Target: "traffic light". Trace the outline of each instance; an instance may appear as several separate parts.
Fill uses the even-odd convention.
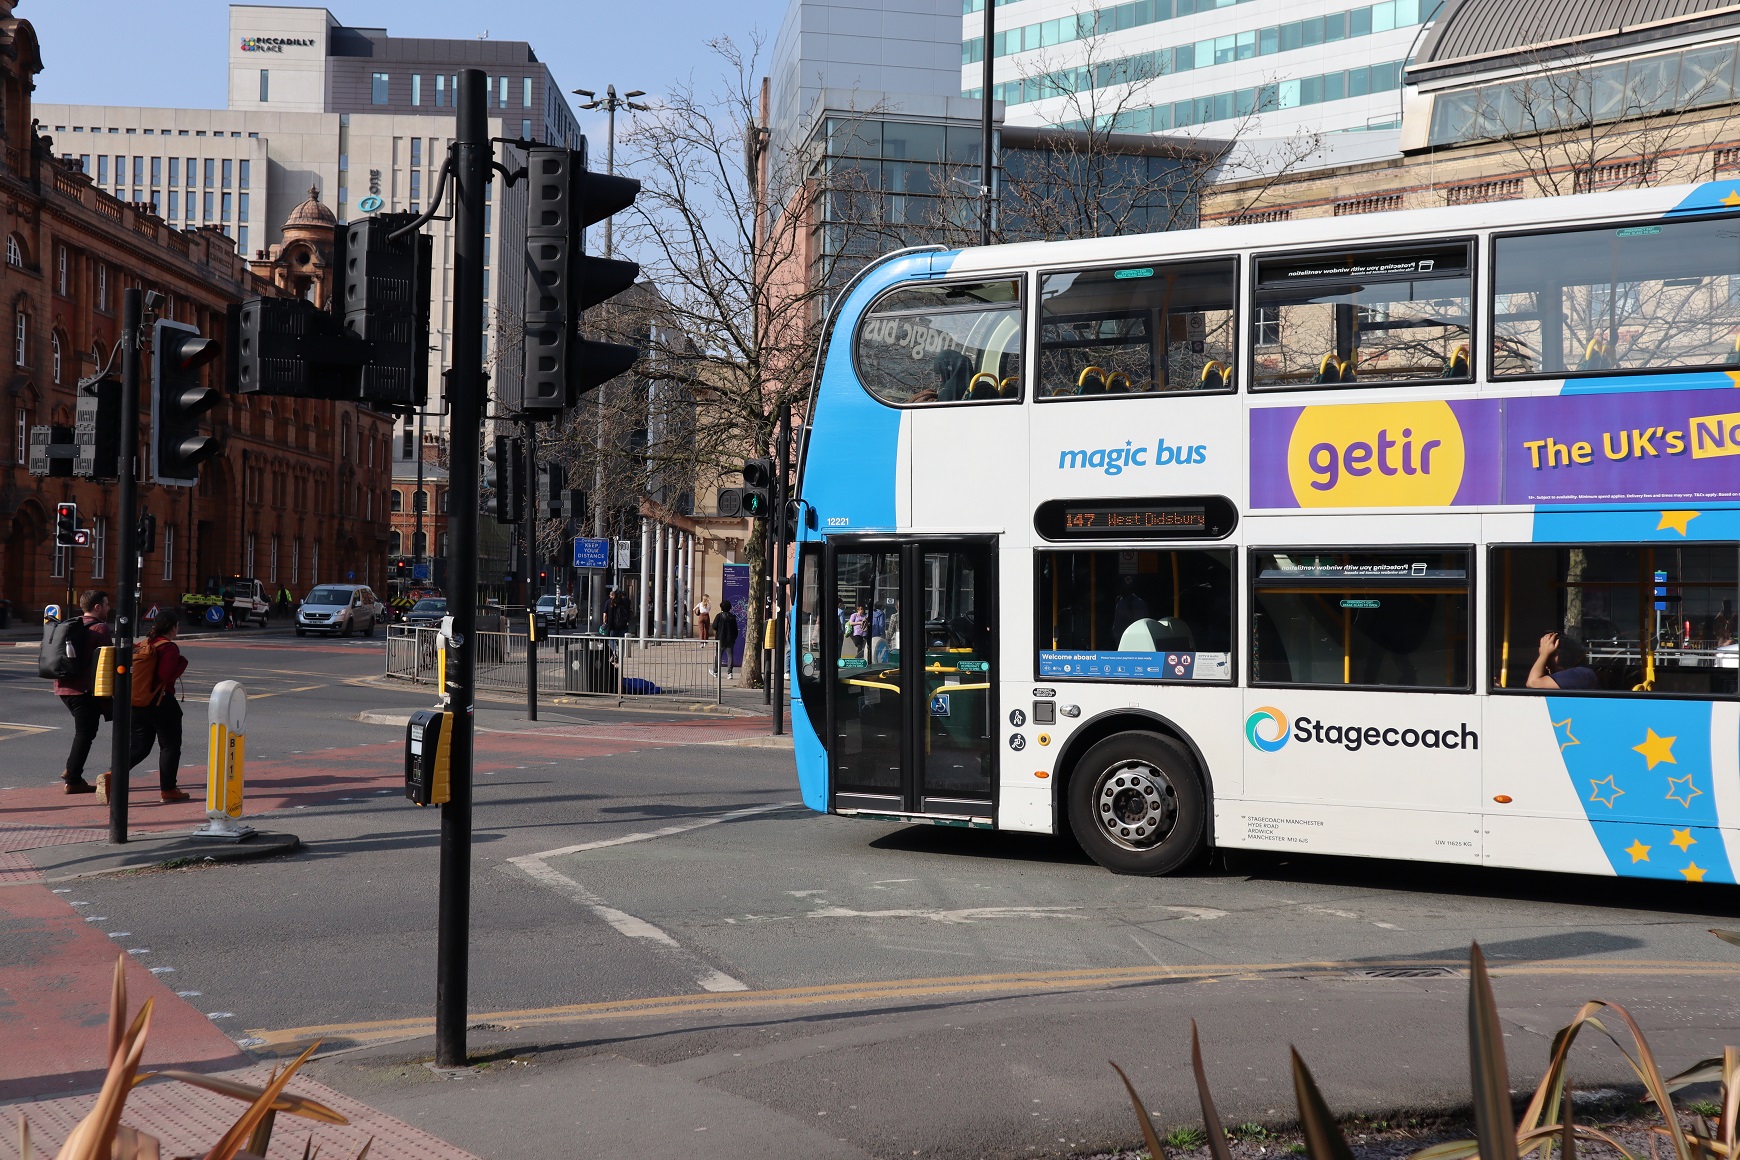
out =
[[[584,522],[587,508],[587,493],[581,488],[564,488],[561,493],[558,519]]]
[[[565,465],[547,463],[539,465],[539,479],[537,491],[538,501],[543,508],[545,516],[553,521],[568,518],[567,511],[569,504],[567,498],[567,469]]]
[[[81,384],[76,396],[74,437],[76,452],[72,467],[73,474],[95,479],[116,479],[120,478],[121,384],[117,379],[105,378],[92,383]]]
[[[136,533],[136,553],[141,556],[149,555],[155,550],[156,542],[157,517],[148,512],[139,517]]]
[[[68,477],[73,475],[77,452],[74,429],[63,425],[33,425],[29,430],[28,473],[35,476]]]
[[[420,231],[402,232],[418,215],[403,213],[374,215],[351,222],[339,232],[342,284],[339,305],[344,331],[367,343],[367,353],[355,385],[355,398],[365,402],[422,407],[427,401],[428,342],[433,239]]]
[[[526,150],[526,280],[523,330],[524,364],[517,396],[500,400],[509,412],[539,419],[554,419],[589,391],[627,371],[640,356],[636,346],[582,340],[576,333],[584,311],[629,289],[640,271],[637,263],[585,255],[584,228],[631,206],[641,187],[636,180],[587,171],[585,151],[534,145]]]
[[[76,546],[79,532],[77,503],[63,502],[56,505],[55,538],[56,546],[66,548]]]
[[[481,484],[495,493],[485,502],[485,511],[494,516],[498,523],[507,524],[519,523],[523,516],[526,494],[526,475],[523,442],[519,437],[497,435],[493,446],[486,454],[488,462]]]
[[[366,351],[361,341],[347,340],[333,317],[304,299],[254,298],[229,307],[226,332],[227,379],[235,393],[332,399],[356,398],[353,383]]]
[[[153,339],[151,411],[151,478],[159,484],[189,486],[197,485],[199,464],[219,453],[219,441],[200,432],[200,416],[218,402],[219,391],[200,382],[200,368],[221,355],[220,343],[202,336],[194,326],[161,319],[155,323]]]

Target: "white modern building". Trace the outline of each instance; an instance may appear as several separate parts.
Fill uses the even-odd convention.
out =
[[[1444,0],[1383,0],[1373,4],[1343,0],[1131,0],[1125,3],[1084,6],[1079,0],[998,0],[993,24],[995,95],[1007,103],[1009,124],[1069,124],[1089,113],[1117,113],[1117,129],[1139,133],[1189,132],[1224,138],[1244,129],[1281,139],[1301,130],[1326,134],[1397,129],[1401,118],[1400,71]],[[960,87],[971,96],[982,89],[985,0],[964,0]]]
[[[216,227],[234,239],[243,255],[254,256],[278,242],[277,227],[315,188],[341,221],[377,212],[426,211],[453,136],[458,72],[479,67],[488,74],[491,135],[579,146],[580,130],[560,87],[526,41],[395,38],[384,29],[342,26],[326,8],[231,5],[227,105],[223,110],[40,104],[35,112],[57,155],[77,161],[102,189],[128,202],[144,204],[177,228]],[[451,232],[446,221],[430,225],[436,251],[431,324],[431,412],[442,411],[436,397],[451,338]],[[495,262],[487,270],[491,309],[517,282],[519,271]],[[504,200],[497,195],[488,227],[492,241],[504,235]],[[432,413],[425,423],[444,431],[444,418]]]

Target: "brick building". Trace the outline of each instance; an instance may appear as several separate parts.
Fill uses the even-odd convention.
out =
[[[226,305],[256,294],[315,292],[280,260],[251,271],[219,229],[174,230],[145,205],[127,204],[96,188],[89,177],[55,160],[53,144],[32,120],[31,95],[42,61],[32,25],[13,15],[11,0],[0,0],[0,230],[6,253],[0,268],[0,309],[12,334],[12,370],[0,395],[0,593],[20,617],[66,597],[69,588],[113,586],[117,573],[116,483],[28,474],[28,431],[37,424],[72,425],[77,381],[111,365],[120,329],[122,292],[133,286],[163,294],[160,316],[195,325],[205,335],[222,338]],[[389,544],[390,417],[348,403],[226,394],[206,418],[224,450],[203,466],[197,489],[141,484],[138,509],[157,517],[157,544],[140,571],[144,606],[172,601],[220,576],[246,574],[299,593],[318,581],[349,579],[383,585]],[[315,199],[292,212],[279,259],[306,258],[328,277],[333,216]],[[90,549],[58,550],[52,543],[52,511],[67,499],[79,504],[81,522],[94,533]],[[140,447],[149,448],[147,423],[141,418]],[[206,370],[218,382],[221,360]]]

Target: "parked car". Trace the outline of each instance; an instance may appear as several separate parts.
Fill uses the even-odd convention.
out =
[[[372,589],[362,584],[325,584],[316,586],[300,604],[296,614],[296,634],[303,637],[310,632],[348,636],[358,631],[367,636],[373,636],[376,624],[381,621],[381,607]]]
[[[448,613],[448,605],[445,598],[437,597],[426,597],[419,600],[405,615],[405,623],[411,627],[439,627],[442,620]]]
[[[534,607],[535,613],[546,618],[546,623],[553,627],[571,626],[576,622],[578,615],[577,606],[571,597],[563,595],[546,595],[539,598]]]

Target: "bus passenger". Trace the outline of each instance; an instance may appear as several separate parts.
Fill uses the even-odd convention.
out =
[[[1531,668],[1526,681],[1526,687],[1540,689],[1594,689],[1598,687],[1597,675],[1588,662],[1587,651],[1580,641],[1557,632],[1547,632],[1540,638],[1539,653]]]

